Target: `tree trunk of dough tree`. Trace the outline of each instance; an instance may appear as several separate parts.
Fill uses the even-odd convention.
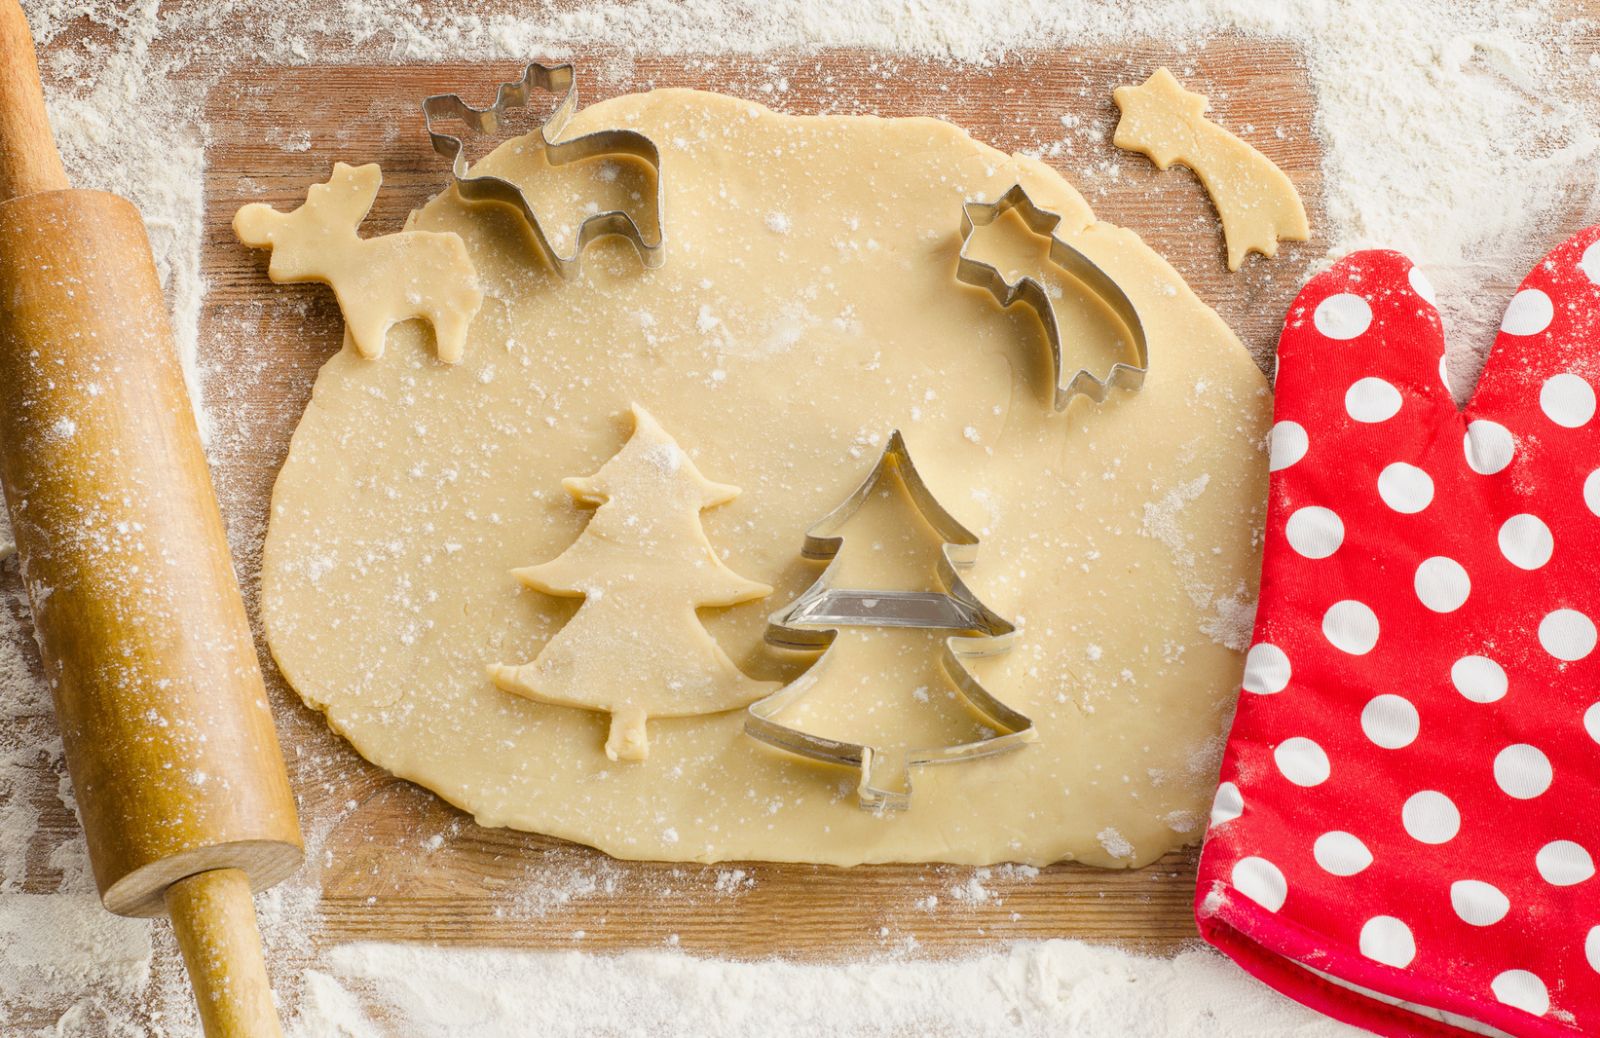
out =
[[[546,594],[585,598],[581,608],[529,664],[490,667],[490,678],[503,690],[543,703],[607,712],[612,716],[605,752],[612,760],[642,760],[648,755],[647,718],[720,712],[744,706],[770,692],[777,684],[753,680],[740,672],[698,620],[697,608],[733,605],[767,596],[771,587],[739,576],[721,562],[701,529],[699,511],[733,500],[739,488],[708,481],[673,439],[646,411],[634,406],[635,431],[621,451],[592,476],[564,479],[563,486],[578,504],[597,508],[578,540],[555,560],[515,571],[524,585]]]

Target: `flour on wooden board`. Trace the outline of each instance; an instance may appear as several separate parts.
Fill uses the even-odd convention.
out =
[[[815,0],[771,0],[755,18],[736,0],[570,4],[496,3],[430,16],[410,0],[162,5],[152,0],[25,0],[43,55],[53,121],[75,183],[128,195],[144,212],[192,388],[203,286],[200,265],[204,187],[203,97],[218,76],[264,63],[502,59],[615,50],[602,76],[625,83],[633,52],[758,54],[842,46],[981,64],[1011,48],[1151,39],[1195,41],[1230,30],[1288,39],[1303,47],[1317,100],[1329,236],[1338,251],[1375,243],[1408,251],[1433,280],[1452,339],[1451,372],[1458,391],[1473,381],[1504,304],[1482,281],[1517,276],[1559,233],[1600,217],[1600,186],[1588,172],[1600,150],[1594,110],[1568,84],[1600,71],[1591,26],[1550,0],[1516,3],[1433,0],[1379,5],[1351,0],[1174,0],[1115,6],[1084,0],[972,0],[923,6],[909,19],[900,0],[841,5]],[[1352,1032],[1315,1019],[1204,950],[1161,961],[1066,941],[1004,947],[972,959],[929,961],[912,953],[847,967],[717,962],[664,951],[609,958],[569,952],[535,955],[376,945],[330,947],[303,977],[276,978],[298,1036],[582,1034],[909,1033],[1126,1035],[1332,1035]],[[95,908],[81,838],[69,826],[71,803],[45,689],[35,672],[14,571],[0,601],[0,1029],[27,1034],[159,1036],[195,1033],[182,977],[160,968],[174,953],[167,928],[113,918]],[[318,892],[311,866],[261,902],[268,948],[304,947],[315,938]],[[537,915],[570,899],[603,895],[614,877],[578,868],[540,873],[506,910]],[[1040,155],[1104,151],[1106,177],[1118,170],[1102,124],[1064,111],[1059,139],[1038,141]],[[1217,600],[1216,639],[1236,645],[1254,608],[1240,594]],[[958,906],[986,896],[975,873],[928,893]],[[267,136],[283,150],[306,151],[309,140],[288,121]],[[724,869],[708,881],[740,897],[750,881]],[[776,78],[757,87],[764,101],[783,95],[789,84]],[[317,862],[321,837],[336,819],[311,820]],[[1160,538],[1163,502],[1154,502],[1152,534]],[[1215,768],[1214,747],[1197,755],[1198,766]],[[789,217],[776,213],[767,226],[779,234]]]
[[[976,956],[928,961],[893,957],[843,967],[780,961],[726,962],[655,950],[600,957],[576,952],[525,953],[375,944],[342,945],[327,952],[322,967],[308,972],[299,1010],[288,1026],[289,1038],[387,1038],[392,1035],[424,1035],[430,1038],[578,1038],[649,1035],[653,1038],[715,1038],[739,1035],[781,1035],[787,1038],[899,1038],[914,1035],[932,1038],[1116,1038],[1179,1035],[1189,1038],[1339,1038],[1359,1034],[1284,999],[1263,997],[1232,965],[1203,949],[1160,960],[1073,941],[1022,942]]]

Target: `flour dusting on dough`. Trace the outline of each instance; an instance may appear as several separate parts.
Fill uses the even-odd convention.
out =
[[[649,271],[626,248],[595,245],[579,276],[508,294],[474,326],[459,368],[430,363],[425,338],[399,326],[380,361],[341,352],[324,367],[277,482],[262,569],[262,618],[279,668],[370,759],[495,823],[577,840],[623,857],[679,860],[1082,862],[1119,867],[1145,863],[1192,838],[1163,820],[1209,803],[1211,778],[1186,767],[1195,747],[1211,740],[1240,677],[1241,657],[1206,633],[1214,593],[1253,582],[1270,397],[1257,367],[1217,316],[1190,294],[1161,291],[1177,276],[1131,233],[1099,221],[1074,189],[1043,164],[1002,154],[937,120],[795,119],[725,95],[664,89],[600,102],[578,113],[571,132],[627,124],[659,142],[665,209],[697,242]],[[807,530],[855,491],[895,429],[902,433],[930,494],[984,540],[967,585],[999,615],[1028,618],[1007,653],[971,660],[970,675],[997,699],[1034,720],[1039,741],[1000,756],[916,771],[913,808],[890,818],[859,810],[845,769],[781,753],[742,733],[741,695],[699,695],[701,669],[670,675],[662,665],[695,646],[726,653],[725,672],[807,689],[782,724],[849,744],[947,747],[985,739],[983,724],[952,687],[946,630],[854,627],[817,663],[767,646],[768,617],[819,578],[818,565],[799,556]],[[1135,297],[1157,377],[1057,414],[1032,313],[1002,309],[984,292],[953,292],[941,251],[960,247],[960,222],[936,216],[1018,184],[1062,220],[1056,229]],[[743,490],[712,508],[682,510],[691,538],[663,536],[663,512],[611,499],[591,476],[629,457],[617,427],[636,404],[694,454],[694,467]],[[854,514],[829,582],[866,591],[937,592],[941,540],[872,494]],[[581,169],[542,168],[510,143],[474,167],[528,185],[532,203],[559,225],[597,196],[603,209],[629,205],[624,178],[598,182]],[[445,192],[416,213],[413,228],[460,235],[487,284],[529,276],[517,242],[484,229],[480,212]],[[1065,340],[1096,356],[1116,354],[1125,333],[1105,303],[1076,285],[1054,307]],[[849,313],[848,323],[814,322],[785,351],[746,350],[796,298],[813,314]],[[767,600],[693,595],[708,616],[669,609],[720,567],[773,589]],[[1023,263],[1046,247],[1019,219],[989,224],[984,249]],[[805,194],[831,201],[766,250],[766,215]],[[673,547],[697,538],[716,552],[688,574]],[[565,479],[592,515],[541,492]],[[336,560],[312,581],[302,560],[314,554]],[[500,364],[513,337],[527,367]],[[520,592],[505,575],[515,567],[537,593]],[[344,464],[353,442],[363,445],[359,469]]]

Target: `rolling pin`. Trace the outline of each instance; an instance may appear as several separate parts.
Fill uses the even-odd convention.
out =
[[[70,189],[47,120],[31,36],[18,0],[0,0],[0,476],[96,881],[106,909],[133,917],[170,914],[208,1038],[275,1038],[282,1034],[267,977],[251,894],[288,876],[301,862],[303,845],[253,643],[143,223],[133,204],[109,193]]]

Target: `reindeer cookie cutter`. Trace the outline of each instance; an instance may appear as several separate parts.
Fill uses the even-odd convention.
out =
[[[991,694],[962,664],[962,660],[1003,654],[1011,649],[1017,628],[982,602],[963,582],[958,572],[973,565],[980,540],[940,504],[917,471],[901,432],[894,430],[874,469],[846,500],[807,531],[802,554],[806,558],[830,563],[816,582],[788,606],[770,615],[765,638],[770,645],[825,654],[801,677],[746,708],[745,732],[756,739],[797,756],[859,770],[858,798],[863,809],[900,810],[910,806],[910,769],[925,765],[965,762],[1019,749],[1038,737],[1032,720]],[[949,631],[942,660],[945,672],[968,707],[997,733],[989,737],[959,744],[904,750],[895,755],[873,746],[823,737],[783,725],[776,716],[811,689],[813,673],[825,665],[826,653],[843,627],[912,628]],[[835,532],[894,474],[898,475],[915,509],[943,541],[937,576],[945,591],[863,590],[833,586],[829,578],[845,538]],[[874,780],[884,764],[908,777],[904,789],[886,788]]]
[[[1064,241],[1054,233],[1062,218],[1059,214],[1037,207],[1020,184],[1015,184],[993,203],[969,202],[963,206],[962,241],[956,275],[961,282],[986,289],[1003,308],[1020,301],[1035,311],[1042,322],[1049,347],[1054,386],[1053,409],[1064,412],[1074,395],[1084,395],[1102,404],[1113,387],[1133,391],[1141,387],[1148,370],[1148,344],[1144,327],[1134,304],[1117,282],[1085,254]],[[1012,284],[997,267],[966,254],[975,228],[991,224],[1013,209],[1033,233],[1050,238],[1050,260],[1094,293],[1126,327],[1137,362],[1131,364],[1120,360],[1113,364],[1104,380],[1088,368],[1080,368],[1064,378],[1062,337],[1049,293],[1038,279],[1025,276]]]
[[[457,94],[430,95],[421,104],[433,148],[449,161],[459,194],[468,201],[497,202],[511,206],[522,215],[540,252],[561,277],[572,277],[578,272],[581,255],[591,241],[614,235],[630,241],[645,268],[657,268],[665,261],[663,197],[659,150],[652,140],[638,131],[622,129],[601,130],[566,140],[556,140],[578,107],[574,65],[529,63],[519,81],[500,83],[493,104],[481,110],[468,104]],[[654,211],[658,229],[654,240],[648,240],[631,214],[617,209],[590,215],[580,223],[571,255],[562,255],[551,242],[522,189],[509,180],[490,175],[472,176],[462,138],[436,129],[435,124],[448,119],[463,122],[473,133],[490,134],[497,132],[510,109],[527,107],[535,91],[561,97],[548,119],[527,135],[552,167],[608,155],[626,155],[650,165],[655,179]]]

